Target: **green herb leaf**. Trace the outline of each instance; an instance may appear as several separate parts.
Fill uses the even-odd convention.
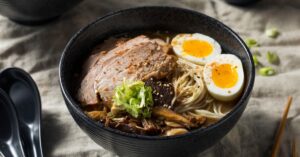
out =
[[[275,38],[279,36],[278,35],[281,33],[275,28],[269,28],[271,29],[267,29],[265,32],[266,35],[271,38]]]
[[[136,118],[141,117],[145,118],[149,118],[151,115],[152,108],[153,104],[152,92],[152,88],[148,86],[145,86],[145,83],[141,81],[132,82],[128,82],[124,80],[123,84],[116,87],[113,99],[114,104],[123,108],[131,115]]]
[[[272,67],[263,67],[259,69],[259,74],[263,76],[272,76],[276,74],[275,68],[274,70]]]
[[[258,47],[259,46],[257,41],[251,38],[247,38],[249,39],[245,39],[247,40],[245,41],[247,46],[250,48],[254,47]]]
[[[267,54],[267,59],[269,63],[274,64],[279,64],[280,60],[279,61],[279,57],[276,53],[268,51]]]

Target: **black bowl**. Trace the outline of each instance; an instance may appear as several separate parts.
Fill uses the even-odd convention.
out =
[[[0,0],[0,14],[1,14],[17,22],[24,24],[40,24],[55,18],[67,11],[83,0]]]
[[[234,5],[242,6],[246,6],[252,4],[253,4],[259,1],[260,0],[226,0],[226,2],[227,2]]]
[[[250,52],[240,37],[229,28],[220,22],[206,15],[193,11],[179,8],[167,7],[140,7],[114,12],[109,14],[96,20],[75,34],[66,47],[61,57],[59,71],[61,88],[67,106],[74,119],[84,132],[88,134],[94,141],[106,149],[116,153],[121,156],[179,156],[194,156],[199,153],[208,148],[217,142],[232,129],[242,114],[248,102],[253,85],[255,74],[253,61]],[[74,98],[74,90],[72,81],[77,70],[81,69],[82,63],[90,53],[93,47],[104,39],[114,35],[147,31],[154,31],[156,30],[167,30],[173,32],[199,32],[210,36],[220,43],[224,51],[237,55],[242,61],[245,73],[245,81],[244,90],[240,99],[231,112],[215,124],[205,129],[201,128],[192,131],[187,134],[169,137],[157,137],[129,134],[113,129],[104,127],[103,124],[95,122],[86,116],[80,108],[80,104],[78,104]]]

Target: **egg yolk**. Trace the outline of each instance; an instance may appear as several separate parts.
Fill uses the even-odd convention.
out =
[[[221,88],[230,88],[234,86],[237,83],[238,79],[237,67],[229,64],[221,64],[219,65],[213,65],[212,78],[212,79],[216,86],[217,86]]]
[[[202,58],[207,56],[211,54],[213,49],[212,45],[206,41],[200,40],[185,40],[183,44],[183,51],[186,52],[184,53],[198,58]]]

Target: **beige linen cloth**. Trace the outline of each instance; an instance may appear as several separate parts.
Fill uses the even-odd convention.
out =
[[[291,139],[295,139],[298,151],[300,151],[300,0],[263,0],[255,5],[247,7],[238,7],[229,5],[221,0],[123,0],[87,0],[54,22],[45,25],[30,27],[17,24],[0,15],[0,68],[15,66],[23,68],[30,73],[36,82],[41,93],[42,105],[42,138],[45,157],[111,157],[116,155],[102,148],[92,141],[76,124],[70,115],[66,107],[61,94],[58,81],[58,65],[61,54],[66,44],[72,35],[82,27],[99,17],[111,11],[137,6],[152,5],[162,5],[175,6],[192,9],[209,15],[221,21],[229,26],[244,38],[251,37],[258,40],[261,46],[255,49],[261,52],[263,57],[269,51],[277,52],[281,60],[280,65],[274,66],[278,72],[277,76],[265,77],[257,75],[251,99],[242,117],[236,126],[219,142],[211,148],[199,155],[203,157],[264,157],[269,155],[273,143],[276,130],[287,100],[287,96],[292,95],[294,99],[292,107],[289,114],[287,127],[279,155],[283,157],[291,156]],[[269,39],[264,34],[264,29],[274,27],[279,29],[281,33],[277,39]]]

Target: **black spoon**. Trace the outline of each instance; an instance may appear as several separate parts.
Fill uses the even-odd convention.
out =
[[[10,99],[6,93],[1,89],[0,90],[0,150],[1,154],[0,155],[4,155],[6,157],[25,157],[21,141],[19,132],[19,128],[17,116],[15,109]]]
[[[12,101],[17,111],[18,118],[20,126],[20,133],[24,148],[26,156],[31,157],[43,157],[42,149],[41,144],[41,131],[40,127],[41,111],[41,105],[40,96],[37,87],[35,83],[28,73],[20,69],[16,68],[9,68],[2,71],[0,75],[0,87],[8,94]]]

